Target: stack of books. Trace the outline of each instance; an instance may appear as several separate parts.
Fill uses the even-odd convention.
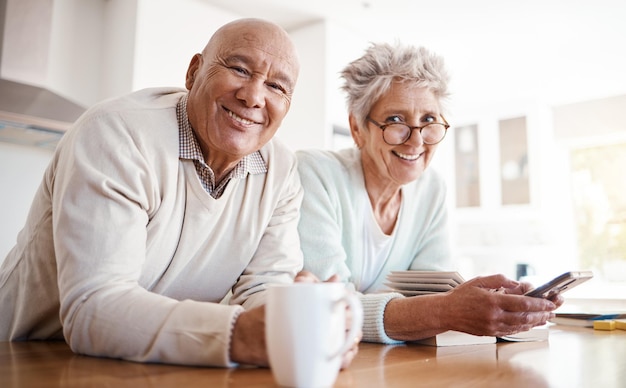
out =
[[[605,320],[626,319],[626,313],[620,312],[612,312],[608,313],[605,312],[601,313],[556,313],[554,318],[549,321],[553,324],[583,327],[594,327],[594,321]]]
[[[435,336],[415,341],[413,342],[419,344],[442,347],[447,346],[469,345],[488,344],[494,344],[497,342],[521,342],[544,341],[549,339],[549,330],[547,326],[539,326],[526,331],[506,336],[499,337],[491,336],[479,336],[457,331],[446,331]]]
[[[407,296],[412,296],[429,294],[448,291],[464,282],[463,277],[458,272],[452,271],[391,271],[387,276],[387,282],[383,283],[392,290]]]

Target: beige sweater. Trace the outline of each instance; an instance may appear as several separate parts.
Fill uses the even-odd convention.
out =
[[[302,191],[293,154],[276,140],[271,140],[261,151],[269,172],[230,182],[221,198],[215,200],[203,190],[192,162],[178,159],[178,129],[175,106],[184,92],[178,89],[149,89],[103,103],[89,110],[63,138],[37,192],[25,226],[0,270],[0,340],[64,338],[75,352],[138,361],[199,365],[232,366],[228,354],[232,326],[242,309],[263,304],[266,284],[273,282],[290,282],[302,265],[297,226]],[[218,303],[232,290],[231,305]]]

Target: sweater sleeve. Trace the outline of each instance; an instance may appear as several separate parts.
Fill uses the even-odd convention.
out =
[[[323,280],[335,274],[345,281],[350,280],[351,272],[346,262],[347,254],[342,239],[343,235],[351,232],[344,230],[344,215],[339,196],[347,189],[338,187],[333,179],[337,174],[338,166],[329,167],[330,160],[322,151],[298,151],[298,167],[304,191],[300,220],[298,227],[304,259],[304,268],[310,271]]]
[[[150,128],[152,132],[145,132],[167,145],[163,149],[147,151],[148,138],[134,136],[128,129],[128,117],[124,120],[115,115],[95,115],[79,120],[78,127],[66,134],[60,146],[67,147],[59,160],[53,187],[53,213],[55,253],[57,258],[61,321],[65,338],[72,350],[78,353],[146,362],[160,362],[191,365],[232,366],[229,355],[232,328],[243,307],[214,303],[175,299],[150,291],[139,285],[139,279],[146,264],[146,245],[150,215],[160,202],[161,178],[154,168],[154,162],[165,164],[169,160],[174,169],[178,166],[177,131],[155,130],[164,126],[178,128],[171,109],[167,115],[141,115],[142,122],[133,122],[134,128]],[[169,174],[176,176],[176,170]]]
[[[261,198],[261,206],[266,202],[271,202],[269,222],[263,231],[253,256],[233,288],[233,296],[230,301],[231,304],[241,304],[247,309],[260,306],[265,303],[265,293],[261,292],[271,283],[290,283],[303,266],[303,260],[297,226],[299,220],[303,191],[297,169],[296,157],[281,143],[273,139],[262,151],[269,164],[275,167],[266,174],[264,186],[272,186],[267,191],[272,194],[263,194],[264,198],[275,195],[276,199],[269,200]]]
[[[384,326],[384,315],[387,304],[390,301],[397,298],[404,298],[400,293],[374,293],[372,294],[361,294],[360,298],[363,306],[364,319],[363,330],[363,341],[387,344],[398,344],[404,342],[400,341],[394,340],[387,336]]]

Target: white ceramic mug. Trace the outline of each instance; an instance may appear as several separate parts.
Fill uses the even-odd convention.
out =
[[[285,285],[273,285],[268,288],[268,296],[266,308],[266,338],[270,365],[276,382],[281,386],[294,387],[328,387],[333,385],[340,370],[343,354],[354,345],[355,339],[360,332],[363,320],[363,312],[361,303],[355,293],[347,289],[345,284],[337,282],[326,283],[296,283]],[[346,334],[346,306],[350,309],[352,315],[350,328]]]

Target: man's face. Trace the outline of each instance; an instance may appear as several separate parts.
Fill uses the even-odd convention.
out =
[[[240,23],[217,32],[202,53],[193,58],[187,74],[187,87],[190,91],[187,108],[190,122],[201,145],[207,163],[218,173],[231,168],[243,157],[258,150],[274,136],[289,108],[298,72],[297,58],[291,42],[283,31],[271,25],[255,23]]]

